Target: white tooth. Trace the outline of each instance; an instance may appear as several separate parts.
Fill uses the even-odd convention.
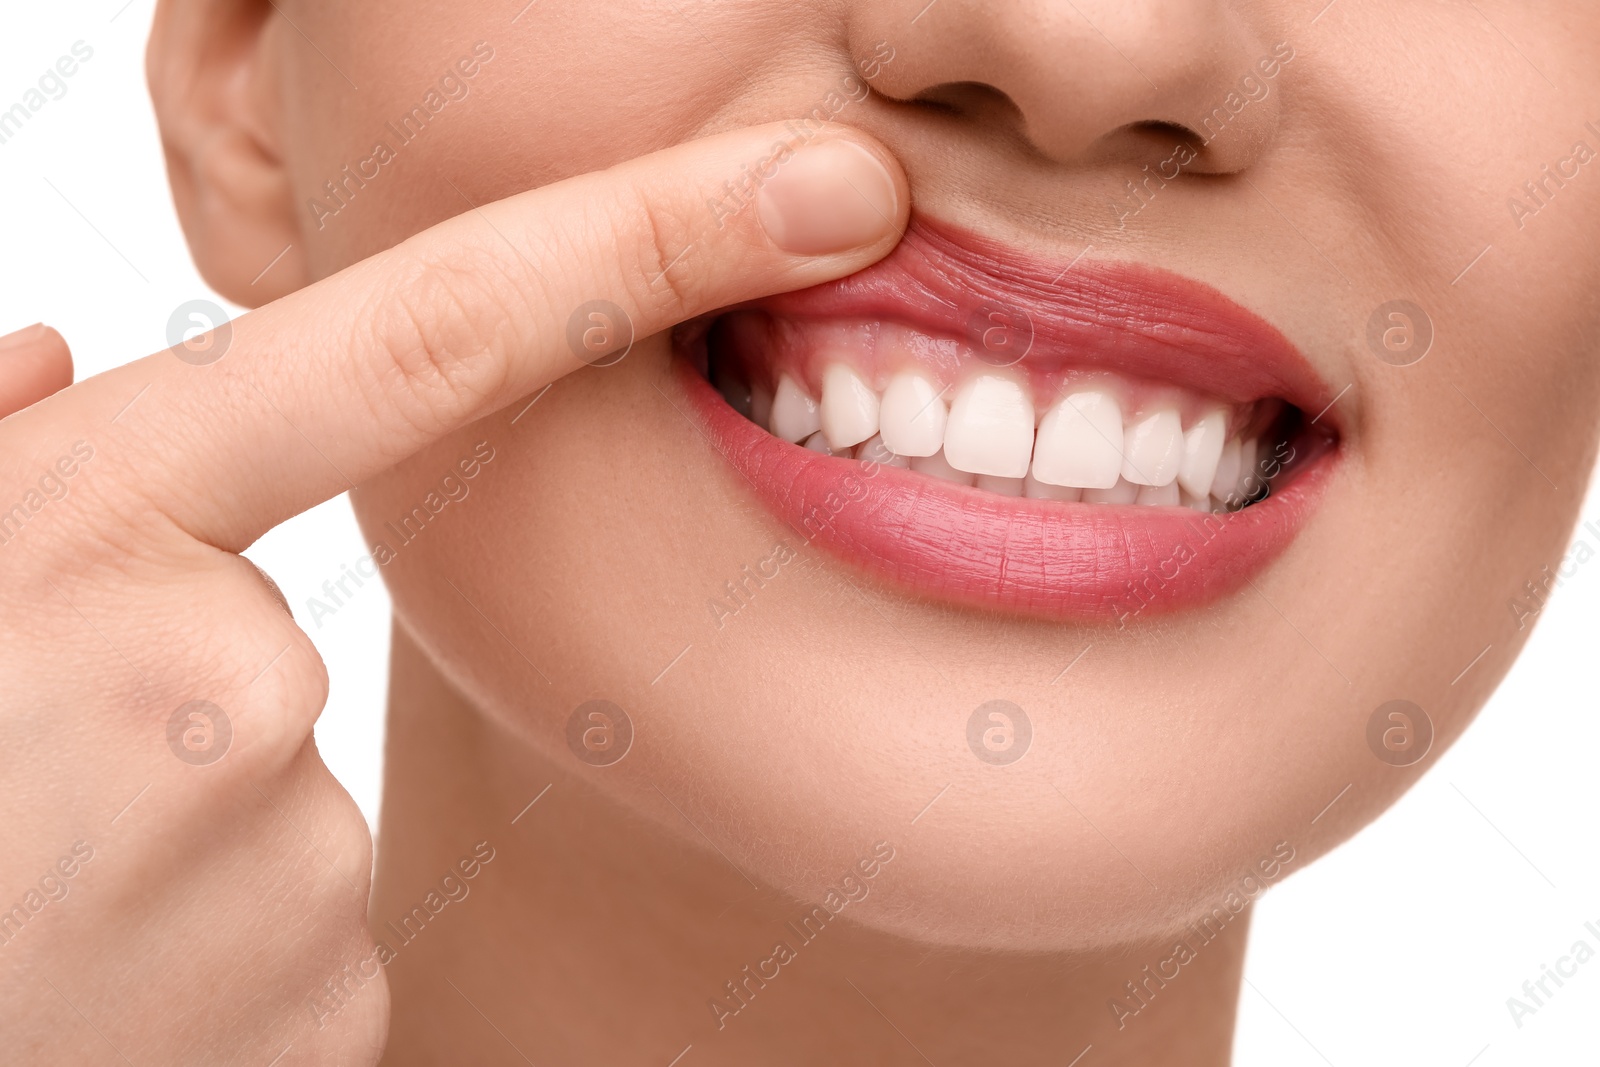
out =
[[[1208,513],[1212,512],[1214,508],[1209,492],[1199,495],[1190,494],[1187,490],[1181,490],[1180,494],[1182,505],[1196,511]]]
[[[823,431],[836,449],[856,445],[878,433],[880,403],[877,394],[846,364],[833,364],[824,371],[820,417]]]
[[[1024,479],[1018,478],[1005,478],[987,475],[979,475],[976,480],[975,484],[977,488],[1005,496],[1020,497],[1024,495]]]
[[[1119,479],[1114,486],[1107,488],[1090,488],[1084,490],[1082,500],[1087,503],[1120,504],[1133,504],[1136,500],[1141,487],[1125,479]]]
[[[829,444],[824,433],[819,431],[807,437],[803,444],[804,448],[826,455],[832,455],[847,454],[847,450],[835,450]]]
[[[1227,416],[1221,408],[1210,410],[1184,433],[1184,453],[1178,475],[1178,484],[1189,494],[1203,497],[1209,494],[1225,441]]]
[[[1105,391],[1089,390],[1068,395],[1045,415],[1039,426],[1032,472],[1040,482],[1059,486],[1106,489],[1114,486],[1122,467],[1123,428],[1120,407],[1115,397]]]
[[[884,444],[881,436],[874,436],[858,446],[855,452],[856,459],[881,465],[905,468],[911,467],[909,459],[891,452]]]
[[[1229,496],[1235,493],[1240,471],[1240,442],[1236,437],[1227,441],[1221,453],[1215,475],[1210,490],[1210,494],[1225,502]]]
[[[766,386],[761,384],[753,384],[751,390],[751,408],[750,417],[753,422],[770,432],[773,397],[772,391]]]
[[[1013,379],[985,373],[969,380],[960,387],[952,403],[945,434],[945,452],[948,462],[958,469],[973,473],[1020,479],[1027,474],[1033,446],[1033,406],[1026,392]]]
[[[943,446],[948,410],[938,388],[929,379],[918,373],[908,371],[894,375],[881,401],[879,416],[880,429],[886,445],[898,455],[910,457],[928,457],[938,452]]]
[[[1248,498],[1258,491],[1264,483],[1256,467],[1258,451],[1258,443],[1255,438],[1241,443],[1240,458],[1240,468],[1237,492],[1241,499]]]
[[[1059,486],[1039,481],[1031,472],[1024,481],[1023,496],[1027,498],[1071,502],[1080,501],[1083,490],[1076,487]]]
[[[771,419],[771,433],[783,439],[797,443],[805,440],[821,428],[819,405],[787,374],[780,378],[772,404]]]
[[[910,457],[911,470],[939,479],[964,485],[973,485],[974,475],[954,469],[946,460],[943,452],[937,452],[929,457]]]
[[[1151,412],[1126,427],[1123,451],[1122,475],[1130,481],[1143,485],[1164,486],[1176,478],[1183,456],[1183,440],[1181,420],[1176,410],[1165,408]]]
[[[1146,506],[1165,506],[1172,507],[1180,505],[1180,490],[1176,482],[1171,482],[1163,486],[1144,486],[1140,488],[1135,503]]]

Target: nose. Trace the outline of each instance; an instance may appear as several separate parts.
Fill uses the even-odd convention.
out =
[[[871,84],[883,96],[944,111],[953,121],[989,125],[997,133],[1026,140],[1035,152],[1064,165],[1133,158],[1152,132],[1181,131],[1197,153],[1190,171],[1229,173],[1245,169],[1270,143],[1280,120],[1279,96],[1270,83],[1292,51],[1285,41],[1275,44],[1227,0],[932,0],[859,0],[850,10],[851,45],[857,55],[871,54],[880,40],[893,45],[893,60],[881,64]]]

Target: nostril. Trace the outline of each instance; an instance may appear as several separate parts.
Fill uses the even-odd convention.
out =
[[[1021,109],[1006,93],[985,82],[975,81],[956,81],[943,83],[925,89],[912,96],[909,102],[937,111],[959,117],[992,119],[1003,116],[1016,123],[1021,119]]]

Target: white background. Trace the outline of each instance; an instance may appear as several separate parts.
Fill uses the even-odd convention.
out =
[[[1583,930],[1587,920],[1600,929],[1600,844],[1594,825],[1600,757],[1596,663],[1600,656],[1600,560],[1581,567],[1558,591],[1521,659],[1473,728],[1394,809],[1336,853],[1285,882],[1259,903],[1242,1003],[1237,1062],[1245,1067],[1313,1067],[1554,1065],[1600,1062],[1600,957],[1589,963],[1518,1030],[1505,1001],[1582,938],[1600,952],[1600,938]],[[0,153],[0,202],[6,205],[0,253],[0,334],[42,319],[61,330],[72,345],[81,378],[166,346],[167,317],[182,301],[210,294],[193,269],[174,214],[141,68],[153,0],[12,5],[0,43],[0,111],[12,105],[77,40],[91,45],[95,55]],[[388,602],[380,585],[369,582],[350,603],[311,632],[332,673],[332,696],[316,733],[326,760],[375,824],[379,797]],[[275,577],[307,626],[306,600],[364,551],[347,503],[341,497],[273,531],[248,553]],[[1582,514],[1600,528],[1600,497],[1592,491]]]

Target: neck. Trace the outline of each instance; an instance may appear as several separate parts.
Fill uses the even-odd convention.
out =
[[[1203,944],[1177,967],[1173,938],[1091,954],[1022,954],[946,949],[878,933],[840,917],[819,928],[799,923],[809,908],[773,889],[754,888],[713,851],[691,848],[611,802],[578,776],[506,735],[447,684],[399,627],[395,628],[382,827],[371,917],[393,999],[388,1067],[439,1062],[706,1065],[758,1062],[773,1067],[831,1062],[909,1065],[1081,1063],[1081,1067],[1219,1067],[1228,1063],[1249,913]]]

